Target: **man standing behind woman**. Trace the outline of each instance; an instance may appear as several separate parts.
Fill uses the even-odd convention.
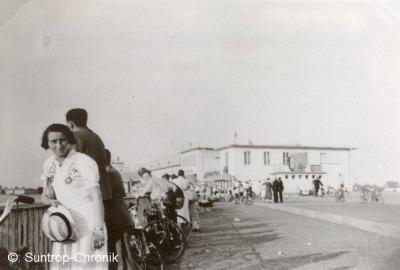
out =
[[[67,112],[66,117],[67,125],[73,133],[76,141],[75,151],[83,153],[91,157],[97,163],[100,177],[100,187],[103,200],[106,226],[108,227],[110,222],[111,222],[109,216],[112,211],[110,202],[112,195],[111,186],[107,176],[106,167],[106,156],[104,144],[100,137],[94,132],[87,127],[88,114],[85,109],[78,108],[72,109]]]
[[[116,225],[119,222],[123,223],[123,220],[117,219],[118,220],[113,219],[115,213],[121,213],[114,201],[112,200],[113,196],[112,186],[108,177],[106,168],[107,162],[105,147],[103,142],[100,137],[87,126],[88,115],[86,110],[81,108],[76,108],[68,111],[66,115],[66,121],[69,128],[72,131],[76,141],[75,148],[77,152],[83,153],[89,156],[97,163],[100,179],[99,181],[104,210],[104,219],[108,233],[108,237],[111,241],[109,247],[111,248],[111,252],[115,252],[116,239],[114,234]],[[122,258],[122,260],[128,259],[122,262],[126,265],[124,269],[130,269],[129,262],[130,257]],[[117,265],[110,263],[110,270]],[[120,198],[119,194],[116,198],[117,202]]]

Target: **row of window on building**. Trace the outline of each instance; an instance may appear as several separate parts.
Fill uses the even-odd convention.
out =
[[[249,151],[244,151],[244,165],[250,165],[251,163],[251,152]],[[282,163],[284,165],[290,165],[290,159],[289,152],[283,152],[282,155],[283,158]],[[263,154],[263,164],[266,165],[270,165],[270,152],[264,151]],[[229,153],[225,153],[225,166],[228,167],[229,163]],[[325,162],[326,158],[326,153],[320,153],[321,161],[321,163]]]
[[[311,179],[315,179],[316,177],[316,175],[312,175],[304,174],[306,175],[298,174],[297,177],[297,179],[305,179],[309,179],[311,175]],[[288,179],[296,179],[296,175],[294,174],[292,174],[290,178],[290,175],[285,175],[285,177],[283,178]],[[304,178],[303,177],[304,175]]]
[[[182,162],[185,167],[190,166],[196,166],[196,157],[194,156],[191,156],[183,158]],[[251,165],[251,151],[244,151],[244,156],[243,154],[244,160],[244,165]],[[282,152],[282,164],[285,165],[290,165],[290,159],[289,152]],[[270,152],[268,151],[264,151],[263,154],[263,164],[266,165],[270,165],[271,161],[270,156]],[[320,153],[320,158],[322,164],[326,161],[326,153]],[[229,165],[229,153],[225,153],[225,166],[228,167]]]

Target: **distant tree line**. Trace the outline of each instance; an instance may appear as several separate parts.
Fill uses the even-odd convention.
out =
[[[6,186],[4,187],[0,185],[0,194],[6,194],[6,190],[8,190],[13,189],[11,190],[19,189],[23,189],[25,194],[42,194],[43,190],[43,187],[32,188],[20,187],[16,186],[12,188],[6,187]]]

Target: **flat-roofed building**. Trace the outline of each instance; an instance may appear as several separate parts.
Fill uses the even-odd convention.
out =
[[[218,148],[220,159],[220,173],[228,173],[233,175],[240,180],[265,180],[268,176],[272,180],[276,177],[281,177],[288,192],[296,192],[303,187],[310,186],[313,179],[319,176],[322,176],[322,182],[333,187],[337,187],[343,182],[349,189],[353,185],[351,177],[351,152],[355,148],[333,147],[325,147],[303,146],[297,145],[293,146],[281,145],[239,145],[236,144]]]
[[[202,147],[191,148],[180,152],[178,158],[175,158],[173,162],[164,158],[146,165],[151,170],[154,175],[160,176],[166,173],[170,174],[175,173],[180,169],[184,170],[186,175],[190,175],[201,181],[208,174],[229,174],[242,181],[264,181],[268,176],[272,180],[276,177],[281,177],[284,183],[286,192],[297,192],[301,189],[312,189],[312,180],[320,176],[324,185],[337,188],[342,182],[349,190],[353,186],[353,182],[351,174],[351,152],[356,148],[340,147],[328,147],[291,145],[255,145],[234,144],[218,148]]]

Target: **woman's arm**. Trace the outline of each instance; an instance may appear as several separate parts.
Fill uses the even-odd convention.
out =
[[[93,204],[94,218],[93,239],[95,248],[101,248],[105,244],[104,241],[105,237],[104,236],[104,211],[103,200],[99,184],[99,171],[96,163],[93,159],[86,155],[78,153],[79,155],[76,160],[77,169],[80,173],[81,180],[84,184],[82,188],[85,188],[89,194],[90,197]]]
[[[52,188],[47,187],[43,187],[43,191],[41,197],[42,203],[46,205],[49,205],[57,207],[57,205],[61,205],[61,202],[57,201],[53,190],[52,189]]]
[[[95,186],[88,189],[89,194],[93,203],[94,209],[94,232],[93,236],[94,244],[95,248],[101,248],[104,244],[104,208],[100,188],[99,186]]]

